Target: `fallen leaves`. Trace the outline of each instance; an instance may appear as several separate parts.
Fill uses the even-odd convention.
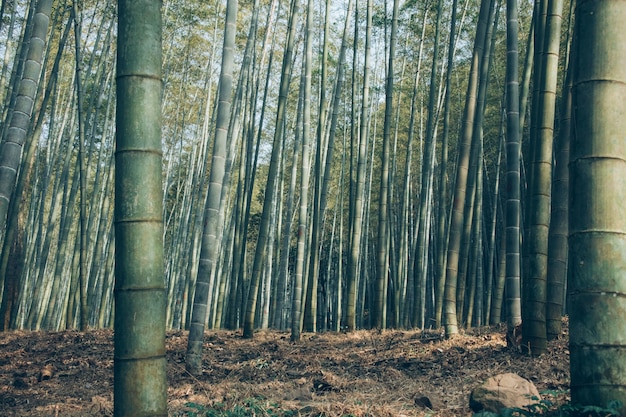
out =
[[[334,333],[303,334],[300,343],[291,343],[289,334],[273,331],[257,332],[252,340],[242,338],[237,331],[211,331],[205,336],[204,374],[198,378],[190,376],[184,369],[187,332],[170,332],[166,338],[168,357],[169,407],[171,415],[183,415],[190,402],[204,407],[241,405],[249,398],[264,398],[285,410],[293,410],[303,417],[321,415],[332,417],[344,415],[388,417],[401,415],[411,417],[428,415],[442,417],[465,415],[469,412],[468,401],[470,390],[489,377],[501,372],[514,372],[535,382],[539,390],[566,392],[569,381],[569,360],[566,337],[549,343],[549,353],[538,358],[528,357],[506,346],[505,327],[492,327],[467,332],[450,340],[443,338],[440,332],[424,332],[404,330],[374,331],[362,330],[348,334]],[[106,329],[87,332],[16,332],[0,333],[0,359],[0,415],[8,417],[26,415],[30,417],[69,416],[112,416],[113,353],[112,332]]]

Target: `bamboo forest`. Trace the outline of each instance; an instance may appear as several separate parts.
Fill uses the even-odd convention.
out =
[[[564,339],[572,362],[568,391],[573,403],[603,406],[615,399],[626,412],[626,377],[623,279],[626,187],[624,160],[626,52],[621,33],[626,6],[615,0],[175,0],[2,0],[0,11],[0,135],[0,335],[114,330],[114,415],[167,415],[166,334],[185,334],[184,369],[198,379],[207,373],[207,335],[226,330],[252,341],[265,331],[282,333],[296,346],[316,334],[357,334],[362,331],[414,331],[451,341],[482,328],[502,328],[503,343],[522,358],[550,357],[550,342]]]

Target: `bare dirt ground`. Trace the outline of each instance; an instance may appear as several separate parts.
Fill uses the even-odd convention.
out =
[[[257,410],[256,415],[284,416],[438,416],[442,417],[471,415],[468,398],[472,389],[489,377],[512,371],[533,382],[546,398],[558,402],[566,401],[569,383],[569,356],[566,333],[557,340],[549,343],[549,352],[539,357],[530,357],[506,346],[504,327],[492,327],[468,331],[450,340],[444,339],[440,333],[399,330],[304,334],[300,343],[290,343],[289,334],[274,331],[258,332],[253,340],[243,339],[238,331],[208,331],[205,340],[205,372],[199,379],[187,373],[184,366],[187,332],[169,332],[167,338],[169,415],[174,416],[206,415],[210,408],[230,410],[237,405]],[[54,332],[16,332],[0,333],[0,416],[113,416],[113,355],[112,330],[98,330],[81,333],[76,331]],[[432,409],[424,406],[425,396],[430,400]]]

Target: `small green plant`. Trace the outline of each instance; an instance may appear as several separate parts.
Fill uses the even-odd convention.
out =
[[[242,405],[235,405],[228,410],[225,405],[221,403],[215,404],[210,407],[193,403],[187,403],[186,406],[192,410],[187,411],[183,416],[190,417],[281,417],[292,417],[296,415],[294,411],[290,410],[282,410],[278,404],[268,401],[262,397],[253,397],[245,400]]]
[[[558,404],[548,399],[539,400],[536,396],[531,398],[537,402],[521,408],[509,408],[502,410],[499,414],[488,411],[482,411],[473,415],[473,417],[619,417],[622,404],[620,401],[612,401],[608,403],[606,407],[574,405],[570,403]],[[563,394],[562,390],[543,393],[554,397]]]
[[[258,369],[264,369],[269,367],[271,365],[265,360],[260,358],[256,360],[255,367]]]
[[[551,400],[542,400],[538,402],[522,408],[515,408],[504,410],[501,417],[594,417],[620,417],[619,411],[622,405],[620,401],[612,401],[608,403],[606,407],[574,405],[568,402],[557,407]],[[538,398],[533,399],[538,400]]]
[[[560,408],[568,414],[561,414],[564,416],[587,417],[619,417],[622,404],[620,401],[610,401],[606,407],[592,406],[584,406],[565,404]]]
[[[545,415],[554,407],[554,403],[551,400],[541,399],[535,396],[530,397],[534,402],[528,405],[523,408],[513,408],[512,407],[510,416],[522,416],[526,417],[541,416]]]

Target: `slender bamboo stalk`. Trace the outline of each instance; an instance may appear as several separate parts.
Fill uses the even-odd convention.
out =
[[[371,50],[372,1],[368,0],[367,4],[364,72],[363,79],[361,113],[359,135],[359,142],[357,156],[357,167],[356,182],[354,194],[355,202],[351,222],[351,228],[350,255],[348,259],[348,269],[346,326],[349,331],[357,330],[357,291],[359,287],[359,266],[361,250],[363,244],[362,231],[363,227],[364,199],[366,176],[366,166],[369,119],[368,115],[369,103],[369,94]]]
[[[456,296],[459,271],[459,259],[461,247],[462,229],[464,217],[464,205],[466,197],[468,172],[470,163],[471,146],[475,115],[477,111],[477,96],[479,76],[479,63],[482,57],[491,5],[492,1],[482,1],[477,24],[477,30],[472,57],[469,82],[468,83],[461,136],[459,143],[459,153],[455,188],[451,214],[449,243],[447,250],[446,273],[446,280],[444,296],[444,318],[446,335],[451,336],[458,334],[457,308]]]
[[[9,127],[0,148],[0,230],[6,225],[9,207],[16,184],[17,176],[17,171],[21,161],[22,151],[30,123],[41,72],[43,56],[45,51],[48,28],[52,6],[52,0],[42,0],[38,2],[34,17],[33,30],[30,37],[28,53],[24,68],[24,72],[20,82],[14,111],[11,115]]]
[[[520,257],[521,220],[520,155],[520,109],[518,71],[518,17],[517,0],[506,0],[507,29],[506,109],[507,113],[506,145],[506,190],[507,194],[505,220],[506,278],[505,286],[506,296],[508,341],[513,342],[517,340],[516,329],[521,323],[521,266]]]
[[[272,191],[276,185],[278,168],[281,156],[282,143],[284,139],[284,123],[286,102],[289,88],[295,38],[296,20],[299,13],[298,1],[293,1],[290,17],[287,42],[282,67],[278,109],[277,110],[276,125],[264,200],[258,239],[256,246],[248,294],[245,304],[245,313],[243,319],[243,336],[252,339],[254,331],[254,322],[260,281],[266,254],[271,215],[270,211],[272,204]]]
[[[229,123],[231,115],[231,103],[234,53],[238,0],[228,0],[224,34],[219,99],[208,195],[206,200],[203,239],[191,321],[186,361],[186,369],[194,375],[202,374],[202,348],[204,337],[204,330],[208,312],[208,300],[211,295],[210,279],[215,270],[218,253],[220,226],[220,212],[223,201],[223,186],[226,169]]]

